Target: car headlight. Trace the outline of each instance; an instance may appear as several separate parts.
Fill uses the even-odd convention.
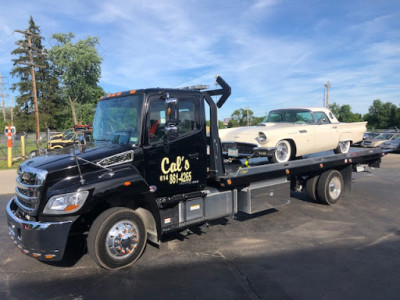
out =
[[[263,132],[259,132],[258,137],[257,139],[260,144],[262,144],[266,142],[267,141],[267,137]]]
[[[43,212],[49,214],[60,214],[71,213],[75,212],[81,208],[85,202],[89,194],[89,191],[81,191],[79,192],[71,193],[52,196],[48,201],[45,208]]]

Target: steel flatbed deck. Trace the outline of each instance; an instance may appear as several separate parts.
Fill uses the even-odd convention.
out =
[[[371,149],[357,149],[345,154],[335,154],[312,157],[295,160],[284,163],[280,163],[272,164],[268,163],[246,167],[242,167],[219,178],[221,186],[228,187],[245,186],[253,182],[261,181],[291,175],[295,175],[299,176],[303,175],[318,174],[330,169],[339,169],[351,166],[355,166],[359,164],[368,165],[372,167],[379,167],[382,155],[382,152],[380,148],[375,148]]]

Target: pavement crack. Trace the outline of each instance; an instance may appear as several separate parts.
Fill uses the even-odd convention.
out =
[[[263,299],[263,297],[259,294],[257,292],[253,286],[251,281],[247,275],[243,272],[241,270],[234,262],[223,255],[220,251],[216,251],[215,254],[216,254],[224,260],[228,265],[235,275],[239,275],[240,276],[235,276],[240,279],[244,279],[245,284],[244,285],[245,288],[253,300],[254,299]]]

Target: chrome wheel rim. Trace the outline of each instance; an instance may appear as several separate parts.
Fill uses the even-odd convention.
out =
[[[339,178],[338,177],[334,177],[330,180],[329,185],[329,192],[330,198],[334,200],[338,199],[341,194],[341,182]]]
[[[342,153],[344,153],[348,152],[350,146],[350,142],[348,141],[344,141],[346,142],[339,142],[339,146],[341,150]]]
[[[286,143],[280,143],[277,145],[276,154],[277,160],[281,162],[286,160],[288,156],[289,151],[288,147]]]
[[[122,220],[117,223],[111,227],[107,234],[106,241],[106,249],[108,254],[115,259],[124,259],[132,255],[135,251],[138,245],[139,238],[139,232],[137,227],[132,221],[126,220]]]

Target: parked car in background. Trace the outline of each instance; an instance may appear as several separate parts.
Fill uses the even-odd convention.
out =
[[[377,136],[371,139],[367,139],[362,141],[361,146],[370,148],[379,147],[382,143],[395,139],[398,135],[399,137],[400,133],[382,133]]]
[[[72,132],[74,132],[74,129],[72,128],[68,128],[70,129],[66,129],[64,132],[57,134],[55,134],[50,136],[50,140],[54,140],[63,139],[69,134]]]
[[[74,131],[69,133],[61,139],[56,139],[48,141],[47,146],[48,149],[50,150],[54,149],[58,149],[77,144],[80,139],[79,137],[81,134],[86,141],[90,141],[91,135],[92,135],[92,131],[88,130],[82,130],[80,131]]]
[[[366,126],[367,122],[343,123],[339,122],[330,110],[323,108],[290,108],[286,109],[272,110],[261,124],[254,126],[224,129],[220,130],[220,138],[222,142],[222,150],[224,155],[230,157],[245,157],[266,156],[272,162],[286,162],[294,158],[313,153],[332,150],[336,153],[347,153],[352,143],[360,142],[366,130]]]
[[[400,152],[400,134],[398,135],[396,135],[392,140],[381,143],[380,146],[381,147],[383,151],[392,152]]]
[[[363,140],[357,143],[353,143],[353,146],[357,147],[361,146],[362,141],[363,141],[367,139],[372,139],[379,135],[381,133],[375,132],[365,132],[363,136]]]

